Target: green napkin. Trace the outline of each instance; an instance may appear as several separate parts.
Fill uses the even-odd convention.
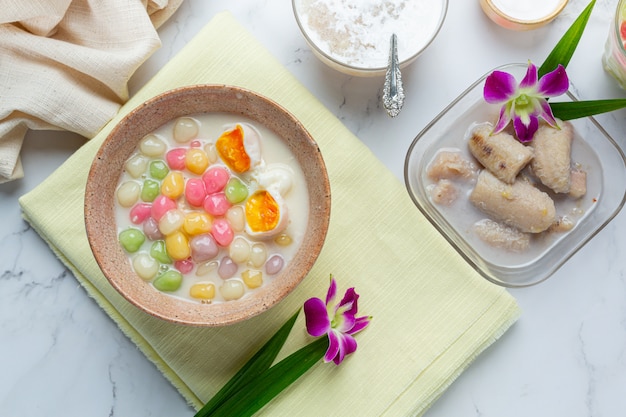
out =
[[[462,371],[520,316],[514,299],[503,289],[491,284],[477,274],[415,208],[404,187],[362,143],[256,41],[227,11],[215,16],[198,35],[123,107],[117,117],[38,187],[20,199],[24,215],[90,294],[193,406],[200,408],[308,297],[324,297],[331,273],[337,278],[340,292],[353,285],[360,295],[360,312],[374,316],[371,325],[356,337],[360,348],[340,366],[320,363],[261,411],[268,415],[313,416],[422,415]],[[84,230],[83,211],[84,188],[89,167],[100,144],[122,116],[147,99],[170,88],[199,83],[221,83],[242,86],[272,98],[299,118],[317,141],[327,164],[332,190],[332,214],[326,243],[316,264],[303,283],[278,306],[250,320],[224,328],[198,328],[175,325],[147,315],[123,299],[104,278],[91,253]],[[280,356],[284,356],[310,341],[301,316]]]

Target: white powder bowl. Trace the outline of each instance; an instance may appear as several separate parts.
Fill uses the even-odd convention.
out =
[[[391,34],[395,33],[397,37],[398,55],[401,69],[411,63],[430,45],[442,26],[447,10],[448,0],[292,0],[293,9],[298,25],[308,44],[321,61],[333,68],[349,75],[364,76],[384,76],[388,64]]]

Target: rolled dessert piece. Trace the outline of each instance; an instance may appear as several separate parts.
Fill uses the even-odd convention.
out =
[[[458,191],[453,182],[449,180],[445,179],[441,179],[429,189],[430,191],[431,197],[434,203],[448,206],[452,205],[457,198],[458,194]]]
[[[586,172],[580,169],[573,169],[570,174],[570,187],[568,195],[573,198],[576,199],[583,197],[586,193],[587,189],[587,176]]]
[[[505,249],[516,252],[521,252],[527,250],[530,244],[530,234],[521,232],[516,228],[502,224],[490,219],[481,219],[473,225],[474,232],[480,239],[491,246]]]
[[[443,149],[439,150],[427,168],[427,176],[431,179],[435,181],[443,179],[469,179],[473,177],[477,174],[478,170],[477,166],[469,160],[463,157],[461,151],[456,149]]]
[[[546,193],[539,190],[530,183],[523,180],[516,181],[512,184],[508,184],[498,179],[489,171],[485,169],[480,172],[476,184],[469,197],[472,204],[495,220],[516,228],[522,232],[531,233],[539,233],[548,229],[555,222],[556,214],[554,202]]]
[[[469,150],[474,157],[486,168],[494,175],[501,180],[509,184],[513,183],[517,175],[533,158],[533,149],[520,143],[511,134],[504,132],[492,134],[493,126],[487,123],[483,123],[475,126],[471,131],[468,141]]]
[[[571,151],[571,147],[573,135],[573,128],[571,124],[567,122],[560,122],[560,128],[554,128],[546,124],[542,124],[534,135],[531,145],[534,150],[534,157],[531,163],[531,168],[535,176],[547,187],[558,193],[568,193],[570,189]]]
[[[559,216],[548,230],[550,232],[566,232],[572,230],[577,223],[571,218],[567,216]]]

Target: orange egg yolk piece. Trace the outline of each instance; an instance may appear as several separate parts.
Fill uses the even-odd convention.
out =
[[[275,229],[279,221],[280,215],[280,210],[278,204],[268,191],[262,190],[253,194],[246,203],[245,210],[245,214],[248,225],[253,232],[265,232]]]
[[[228,165],[230,169],[238,173],[243,173],[250,169],[251,162],[250,158],[245,149],[244,144],[244,132],[241,125],[237,124],[234,129],[223,133],[216,141],[216,148],[223,161]]]

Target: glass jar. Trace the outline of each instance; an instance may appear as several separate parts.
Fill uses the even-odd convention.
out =
[[[613,24],[612,23],[608,38],[605,45],[605,51],[602,60],[604,69],[615,78],[623,89],[626,89],[626,0],[620,0],[617,7]]]
[[[536,29],[549,23],[557,17],[567,4],[569,0],[480,0],[480,5],[487,16],[495,23],[507,29],[522,31]]]

